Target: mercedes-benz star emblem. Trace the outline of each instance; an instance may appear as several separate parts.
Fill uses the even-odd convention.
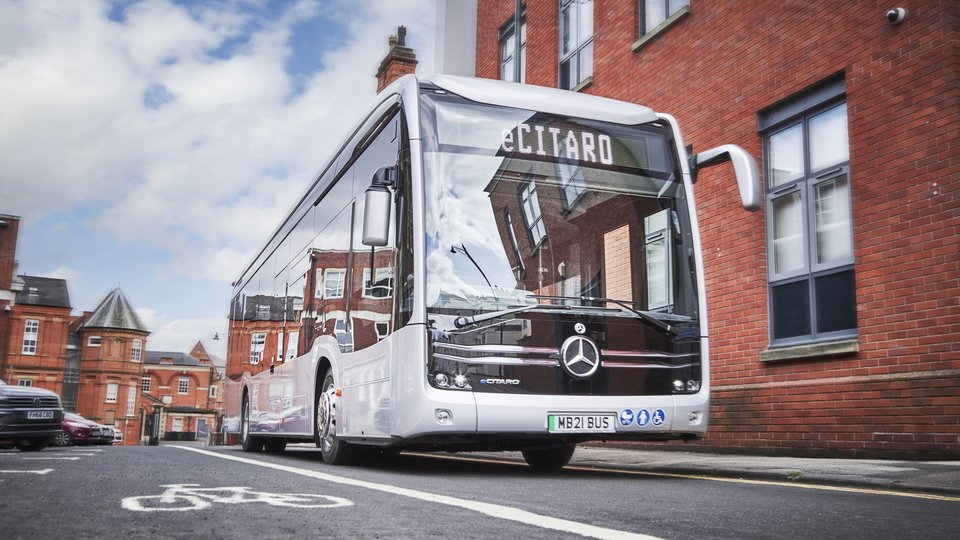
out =
[[[568,337],[561,347],[560,352],[561,364],[567,373],[576,378],[585,379],[590,377],[598,370],[600,363],[600,357],[599,352],[596,346],[590,339],[579,335]]]
[[[42,402],[40,398],[38,397],[33,399],[33,403],[35,407],[37,407],[41,406]]]
[[[575,324],[574,328],[577,334],[583,334],[586,332],[586,328],[584,324],[579,322]]]

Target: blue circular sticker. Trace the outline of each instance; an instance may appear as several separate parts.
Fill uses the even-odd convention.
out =
[[[622,426],[628,426],[633,423],[634,415],[633,411],[630,409],[623,409],[619,415],[619,420]]]
[[[653,425],[658,426],[662,425],[665,420],[665,412],[661,409],[656,409],[652,416],[652,421]]]
[[[638,426],[645,426],[649,423],[650,419],[650,415],[648,411],[644,409],[639,409],[636,414],[636,422]]]

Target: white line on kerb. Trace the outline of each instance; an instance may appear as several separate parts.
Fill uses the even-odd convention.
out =
[[[457,507],[481,513],[499,519],[504,519],[544,528],[566,532],[592,538],[607,539],[631,539],[660,540],[656,537],[601,527],[542,515],[502,505],[473,501],[384,484],[371,482],[293,467],[222,454],[195,448],[170,445],[177,448],[214,457],[282,471],[338,484],[359,487],[434,503]]]
[[[68,460],[75,461],[81,459],[78,457],[24,457],[23,460]]]
[[[44,469],[42,470],[0,470],[0,474],[34,474],[43,475],[53,471],[53,469]]]

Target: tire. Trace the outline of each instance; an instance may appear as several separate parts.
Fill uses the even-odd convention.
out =
[[[531,448],[522,450],[522,454],[526,462],[531,468],[545,470],[562,468],[569,463],[575,451],[576,445],[567,443],[555,446]]]
[[[261,452],[264,447],[264,442],[262,438],[250,434],[250,405],[248,397],[244,396],[241,414],[241,443],[242,449],[246,452]]]
[[[348,443],[337,438],[336,426],[338,401],[335,397],[334,392],[336,387],[332,369],[329,368],[315,399],[315,409],[314,436],[316,444],[321,450],[323,461],[331,465],[348,465],[356,462],[361,455],[362,449],[356,445]]]
[[[16,441],[16,447],[22,451],[41,451],[52,443],[52,439],[24,439]]]
[[[62,431],[54,437],[54,445],[60,447],[65,447],[71,445],[72,442],[69,433],[65,431]]]
[[[286,439],[280,438],[274,438],[265,438],[264,443],[264,448],[266,452],[271,453],[280,453],[284,451],[287,443]]]

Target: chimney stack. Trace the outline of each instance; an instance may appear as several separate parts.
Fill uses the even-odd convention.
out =
[[[388,42],[390,49],[381,63],[376,76],[378,81],[377,94],[394,81],[404,75],[414,73],[418,62],[414,51],[405,45],[406,31],[405,26],[399,26],[397,36],[390,36]]]

